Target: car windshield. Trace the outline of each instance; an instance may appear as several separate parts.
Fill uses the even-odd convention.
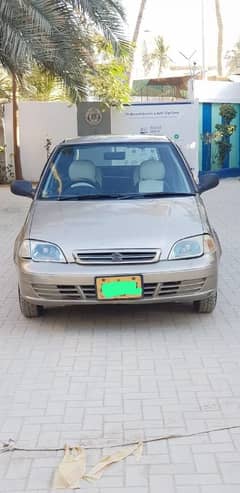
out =
[[[177,196],[194,194],[194,187],[189,173],[181,155],[171,142],[152,142],[147,143],[116,143],[67,145],[59,147],[52,157],[44,173],[41,181],[37,198],[44,200],[75,200],[124,199],[164,196]]]

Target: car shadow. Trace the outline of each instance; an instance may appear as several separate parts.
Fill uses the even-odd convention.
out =
[[[51,327],[55,330],[62,330],[66,331],[77,330],[89,330],[93,329],[97,331],[106,330],[125,330],[134,329],[139,330],[148,328],[150,329],[169,328],[176,325],[177,320],[181,327],[186,325],[186,319],[190,322],[199,315],[193,312],[192,304],[167,304],[143,305],[120,305],[84,306],[53,308],[45,310],[41,325],[46,327]]]

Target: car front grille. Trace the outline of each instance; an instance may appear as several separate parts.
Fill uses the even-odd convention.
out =
[[[79,286],[69,285],[57,285],[37,284],[31,284],[36,294],[41,298],[48,300],[78,300],[83,299],[83,294],[82,296],[81,290]]]
[[[159,288],[157,292],[157,296],[166,296],[178,294],[178,295],[189,294],[194,293],[200,291],[203,287],[206,280],[207,279],[203,278],[201,279],[197,279],[184,281],[170,282],[159,283]]]
[[[127,250],[121,249],[123,250],[108,250],[74,251],[73,256],[76,262],[80,264],[97,265],[101,264],[102,265],[115,264],[113,265],[126,264],[137,264],[154,263],[159,261],[160,257],[160,250],[148,249],[143,249]]]
[[[97,301],[96,289],[95,285],[60,285],[32,284],[32,287],[38,297],[47,301],[56,300],[76,301],[80,300],[93,301]],[[143,298],[145,299],[171,297],[176,295],[193,294],[199,292],[204,286],[206,279],[202,278],[203,279],[196,279],[192,280],[171,282],[153,283],[144,283],[144,293]]]

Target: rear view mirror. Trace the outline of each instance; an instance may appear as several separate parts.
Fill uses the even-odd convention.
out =
[[[32,198],[34,197],[35,191],[32,186],[32,182],[31,181],[21,180],[14,180],[11,184],[11,192],[16,195],[29,197]]]
[[[198,190],[200,194],[208,190],[215,188],[219,183],[219,177],[215,174],[207,174],[201,176],[199,181]]]
[[[107,160],[125,160],[126,154],[125,152],[119,152],[115,151],[113,152],[105,152],[104,155],[104,159]]]

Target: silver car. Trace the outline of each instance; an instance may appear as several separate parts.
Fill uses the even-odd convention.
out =
[[[214,174],[202,177],[199,184],[195,182],[188,164],[178,146],[165,137],[139,135],[135,136],[103,136],[85,137],[64,141],[54,149],[44,169],[36,189],[28,181],[14,181],[11,186],[12,193],[29,197],[33,200],[25,222],[15,242],[14,259],[18,269],[20,309],[27,318],[41,315],[44,308],[54,306],[132,303],[191,302],[197,312],[210,313],[216,305],[217,293],[218,264],[221,251],[218,237],[209,223],[200,193],[218,185],[218,179]]]

